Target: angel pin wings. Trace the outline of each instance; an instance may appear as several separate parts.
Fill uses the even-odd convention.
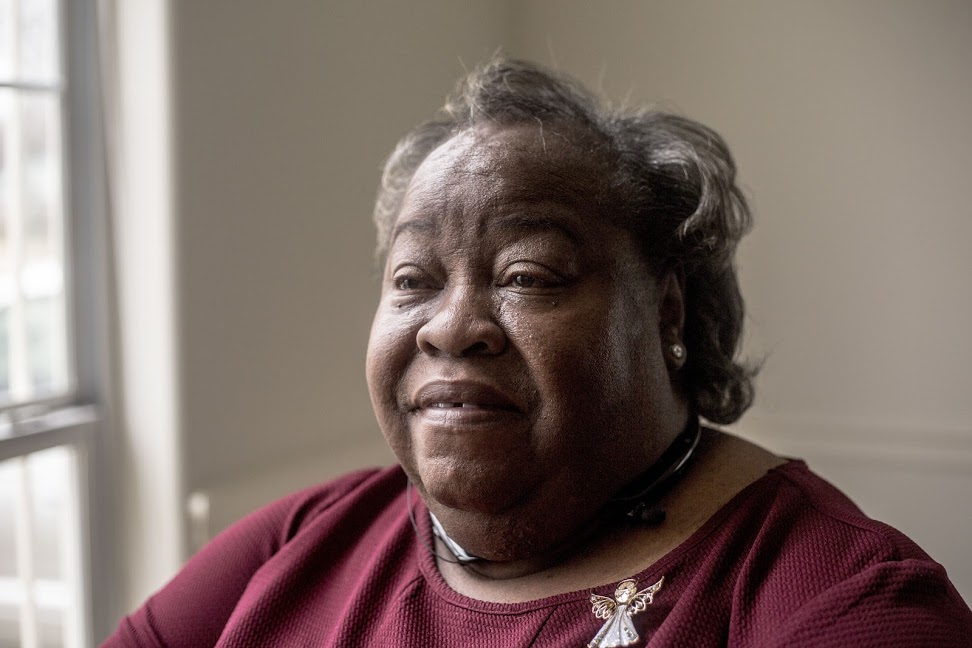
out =
[[[592,611],[596,618],[607,620],[588,645],[588,648],[605,648],[633,645],[640,638],[630,618],[648,607],[653,601],[653,597],[661,588],[664,581],[663,577],[654,584],[638,592],[636,580],[628,579],[620,582],[616,590],[614,599],[596,594],[591,594]]]

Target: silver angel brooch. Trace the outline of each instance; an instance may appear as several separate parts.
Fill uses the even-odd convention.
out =
[[[661,588],[664,581],[664,576],[654,584],[638,592],[636,580],[628,579],[620,582],[615,592],[615,599],[591,593],[592,610],[596,618],[607,620],[588,645],[588,648],[605,648],[621,646],[630,646],[639,640],[639,636],[630,617],[646,609],[653,601],[653,597]]]

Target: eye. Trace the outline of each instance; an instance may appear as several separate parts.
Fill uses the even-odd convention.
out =
[[[516,274],[512,280],[512,285],[522,288],[529,288],[541,283],[538,279],[529,275],[521,274]]]
[[[544,291],[558,288],[564,286],[564,280],[557,274],[544,266],[534,263],[527,263],[521,262],[513,265],[506,270],[500,278],[498,285],[521,291]]]
[[[428,290],[434,288],[435,281],[424,269],[411,265],[404,265],[395,269],[391,279],[391,285],[395,291],[403,293],[411,293]]]
[[[395,278],[395,289],[402,291],[408,291],[420,289],[426,286],[419,280],[413,277],[406,276],[404,277]]]

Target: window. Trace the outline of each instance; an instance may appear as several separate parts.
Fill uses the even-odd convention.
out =
[[[0,404],[11,404],[63,395],[70,390],[65,314],[64,265],[64,222],[62,168],[62,85],[60,81],[58,10],[54,0],[0,0],[0,78],[5,82],[0,92]]]
[[[93,0],[0,0],[0,647],[80,647],[92,644],[91,571],[88,513],[92,501],[88,479],[94,449],[95,409],[81,403],[93,400],[82,382],[86,361],[77,351],[82,332],[78,314],[93,306],[74,302],[85,256],[73,241],[91,216],[90,172],[80,161],[98,166],[90,151],[78,151],[79,137],[68,137],[78,120],[80,89],[89,87],[80,58],[68,56],[94,44],[93,15]]]

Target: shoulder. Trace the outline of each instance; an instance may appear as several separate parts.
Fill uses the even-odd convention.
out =
[[[760,645],[871,646],[962,646],[972,632],[972,613],[951,584],[943,567],[934,561],[906,535],[888,525],[868,517],[840,490],[812,472],[802,461],[792,460],[771,471],[767,478],[754,484],[748,498],[749,515],[741,519],[757,528],[734,588],[733,607],[746,611],[747,621],[735,625],[742,635],[761,627]],[[773,628],[767,639],[766,628]]]
[[[693,491],[695,509],[701,509],[698,500],[718,504],[720,509],[712,511],[712,516],[724,519],[724,524],[742,526],[748,529],[759,529],[759,538],[753,537],[754,542],[770,540],[782,550],[791,545],[796,550],[816,553],[815,544],[823,554],[855,548],[876,558],[904,559],[910,557],[928,559],[927,555],[906,536],[890,526],[869,518],[839,489],[810,470],[802,460],[781,458],[748,441],[723,432],[709,431],[708,445],[702,458]]]
[[[906,558],[878,561],[835,583],[808,600],[774,628],[771,640],[763,644],[770,646],[812,645],[817,646],[894,646],[941,648],[967,646],[972,632],[972,613],[951,584],[942,566],[929,559]]]
[[[248,515],[226,531],[239,533],[239,527],[251,532],[259,528],[261,536],[266,535],[276,547],[289,541],[304,529],[318,521],[336,508],[354,511],[360,502],[367,501],[370,507],[381,506],[382,502],[391,502],[403,493],[407,479],[400,466],[395,465],[385,468],[371,468],[354,471],[332,480],[297,491]]]
[[[283,497],[248,514],[219,534],[196,555],[204,555],[213,553],[234,554],[244,551],[264,560],[275,554],[280,548],[306,529],[320,523],[323,518],[331,516],[335,508],[355,510],[358,500],[369,499],[374,506],[381,499],[392,500],[403,492],[407,477],[398,465],[385,468],[372,468],[357,470],[331,480],[302,489]]]
[[[387,507],[402,494],[407,480],[399,466],[389,468],[360,470],[291,494],[253,512],[223,531],[187,562],[177,575],[138,610],[122,621],[117,632],[105,645],[168,646],[213,645],[254,576],[283,549],[305,535],[324,537],[341,520],[353,515],[374,514],[376,508]]]
[[[788,534],[808,545],[822,544],[846,550],[851,546],[858,546],[862,551],[871,552],[876,559],[889,560],[917,559],[931,561],[930,557],[908,537],[894,527],[869,517],[841,490],[816,474],[802,460],[790,460],[772,472],[778,480],[774,488],[774,505],[782,515],[792,514]]]
[[[350,517],[374,516],[379,509],[389,505],[403,493],[407,480],[401,468],[396,465],[382,469],[371,468],[355,471],[329,481],[303,489],[282,498],[249,514],[218,535],[187,564],[183,572],[218,569],[225,563],[239,564],[241,559],[255,569],[275,555],[285,546],[303,534],[326,535],[333,526]]]
[[[866,515],[839,489],[814,473],[800,460],[788,460],[746,489],[727,507],[730,511],[718,533],[726,537],[747,538],[747,569],[741,575],[750,577],[763,595],[774,586],[781,591],[774,593],[778,600],[798,603],[841,580],[853,577],[869,567],[882,563],[915,560],[934,564],[930,557],[903,533]]]

